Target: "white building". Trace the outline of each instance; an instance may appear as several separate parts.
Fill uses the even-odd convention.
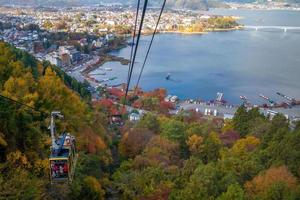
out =
[[[61,59],[58,53],[57,52],[53,52],[48,54],[45,56],[45,59],[49,61],[51,64],[61,67],[62,63]]]
[[[139,121],[141,119],[141,115],[136,113],[131,113],[129,116],[129,120],[133,122]]]

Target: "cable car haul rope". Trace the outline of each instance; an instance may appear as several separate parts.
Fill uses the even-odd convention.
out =
[[[76,152],[76,142],[75,137],[70,134],[65,132],[61,135],[57,137],[55,132],[55,119],[58,118],[62,119],[63,115],[58,111],[54,111],[50,114],[43,111],[38,110],[21,102],[2,95],[0,95],[1,99],[23,106],[35,112],[41,113],[44,117],[51,115],[50,132],[51,130],[51,144],[49,160],[50,172],[49,170],[50,179],[51,183],[62,182],[71,182],[74,177],[78,155]],[[140,3],[140,0],[138,0],[135,22],[133,37],[133,41],[130,58],[130,62],[128,71],[127,88],[126,87],[125,101],[127,97],[136,57],[139,44],[145,16],[148,4],[148,0],[144,0],[143,10],[142,11],[135,48],[133,48],[135,40]],[[143,65],[139,74],[138,81],[136,87],[138,87],[139,82],[141,78],[152,44],[157,30],[160,19],[166,3],[166,0],[164,0],[151,40],[150,44],[148,48],[147,53],[144,60]]]
[[[147,8],[148,2],[148,0],[145,0],[142,12],[140,24],[138,31],[138,33],[135,48],[133,52],[133,45],[131,49],[130,62],[128,71],[127,86],[125,96],[125,101],[127,98],[130,85],[131,77],[132,79],[132,74],[135,63],[136,56],[138,48],[142,30],[143,26],[143,24]],[[157,32],[158,27],[164,8],[165,8],[166,0],[163,0],[163,2],[159,15],[155,28],[153,32],[151,40],[145,57],[143,63],[141,70],[139,74],[138,80],[135,88],[137,88],[139,84],[145,65],[148,58],[149,53],[152,46],[155,35]],[[133,36],[133,43],[135,40],[135,38],[138,14],[140,2],[140,0],[138,0],[135,24]]]

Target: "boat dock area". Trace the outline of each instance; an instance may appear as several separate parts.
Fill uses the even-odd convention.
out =
[[[179,104],[178,102],[178,107],[177,111],[182,110],[194,110],[197,112],[203,113],[206,117],[207,116],[221,117],[225,119],[229,118],[229,119],[233,118],[234,115],[238,108],[238,106],[226,105],[212,103],[202,102],[197,102],[193,103],[187,102],[180,102]],[[293,120],[300,120],[300,106],[298,105],[297,105],[290,108],[285,108],[281,107],[275,108],[265,108],[259,107],[260,112],[264,114],[265,116],[269,116],[271,117],[279,113],[280,113],[287,117],[288,119]]]

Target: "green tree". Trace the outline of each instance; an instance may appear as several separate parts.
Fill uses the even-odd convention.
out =
[[[87,176],[80,182],[77,181],[77,182],[72,185],[70,195],[72,199],[95,200],[103,200],[105,195],[105,191],[103,190],[101,185],[97,179],[91,176]]]
[[[52,28],[53,28],[53,23],[52,23],[48,20],[44,22],[43,27],[48,30]]]
[[[22,199],[27,200],[36,199],[36,200],[41,198],[45,191],[44,188],[43,182],[40,178],[32,177],[30,173],[26,170],[21,168],[22,167],[19,167],[12,170],[11,170],[0,168],[1,172],[0,179],[0,199]]]
[[[283,199],[290,200],[294,200],[298,199],[297,194],[295,191],[290,190],[286,183],[282,182],[277,182],[273,184],[263,193],[263,194],[258,197],[259,198],[263,200],[285,200]]]
[[[212,132],[205,138],[201,146],[197,155],[204,163],[208,163],[210,162],[217,161],[218,160],[220,156],[221,142],[217,134],[213,132]]]
[[[148,114],[144,115],[137,125],[137,127],[145,128],[150,130],[154,132],[154,133],[158,133],[159,131],[160,125],[156,115],[155,115],[151,113],[146,113]]]
[[[228,187],[226,192],[222,193],[221,196],[220,196],[215,200],[244,200],[246,199],[245,194],[243,190],[239,184],[232,184],[234,185],[229,185],[229,187]]]
[[[171,195],[170,199],[179,200],[189,199],[193,200],[204,199],[213,199],[219,196],[223,192],[225,191],[228,185],[233,184],[235,180],[231,179],[227,179],[227,178],[218,168],[215,164],[211,163],[206,165],[200,164],[194,172],[190,177],[189,182],[186,184],[184,189],[175,193]]]
[[[148,167],[141,170],[136,170],[132,169],[129,163],[125,162],[121,166],[119,170],[114,173],[113,176],[114,184],[119,191],[122,199],[141,199],[142,197],[146,197],[153,196],[156,192],[160,192],[162,189],[165,190],[168,188],[172,187],[172,180],[174,175],[162,167]]]
[[[254,120],[258,118],[264,118],[262,114],[260,114],[258,108],[251,109],[251,110],[247,112],[246,108],[244,106],[240,106],[236,112],[234,117],[233,119],[233,123],[234,129],[238,131],[241,135],[242,136],[244,136],[250,133],[252,122]]]
[[[186,138],[185,129],[186,131],[185,125],[184,123],[176,120],[170,120],[163,124],[162,123],[161,130],[161,135],[164,137],[173,141],[176,141],[181,143],[185,142]]]

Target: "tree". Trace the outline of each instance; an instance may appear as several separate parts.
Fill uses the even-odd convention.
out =
[[[0,148],[6,148],[8,144],[5,139],[5,135],[4,134],[0,132]]]
[[[119,170],[114,173],[112,177],[113,177],[114,183],[116,187],[119,191],[120,197],[122,199],[159,199],[158,197],[162,195],[167,197],[169,192],[165,193],[167,191],[169,191],[172,186],[172,182],[171,181],[174,176],[162,167],[157,166],[155,167],[148,167],[141,170],[135,170],[131,168],[129,163],[125,162],[121,165]]]
[[[185,130],[185,124],[182,122],[175,120],[168,120],[164,125],[163,123],[161,128],[162,130],[161,135],[164,137],[173,141],[176,141],[181,143],[185,142],[186,137]]]
[[[160,102],[158,98],[156,97],[151,97],[145,96],[147,97],[142,97],[141,101],[142,107],[143,108],[146,110],[157,110],[158,112],[159,108],[159,104]]]
[[[262,114],[260,114],[258,109],[256,108],[254,108],[247,112],[246,108],[244,106],[240,106],[235,114],[235,115],[233,119],[233,123],[234,129],[238,131],[239,132],[241,136],[246,136],[244,135],[249,134],[251,127],[251,122],[257,118],[264,118]]]
[[[215,200],[245,200],[246,198],[243,190],[239,184],[232,184],[234,185],[229,185],[229,187],[228,187],[226,192],[222,193],[221,196],[220,196]]]
[[[91,176],[88,176],[84,178],[82,182],[77,182],[74,184],[72,186],[70,195],[72,199],[94,200],[104,200],[105,191],[103,190],[101,185],[97,179]]]
[[[172,193],[170,199],[175,200],[179,200],[188,199],[192,200],[205,199],[213,199],[219,196],[223,192],[224,192],[229,185],[233,184],[235,180],[231,179],[227,179],[227,178],[218,168],[215,164],[211,163],[206,165],[202,164],[198,165],[198,166],[194,172],[190,177],[188,183],[186,183],[184,189]]]
[[[262,167],[257,156],[254,151],[260,143],[260,141],[256,138],[252,136],[247,136],[249,137],[245,138],[239,140],[234,144],[232,148],[228,149],[226,148],[221,150],[221,158],[220,163],[222,170],[226,173],[232,173],[237,177],[239,182],[244,182],[252,178],[260,171]]]
[[[293,132],[289,131],[286,127],[282,127],[276,129],[272,128],[270,133],[263,138],[263,145],[260,149],[259,154],[258,154],[262,164],[267,168],[273,165],[285,165],[295,174],[300,175],[299,167],[300,163],[300,131]]]
[[[276,133],[278,130],[283,129],[288,130],[289,124],[287,119],[284,115],[280,114],[278,114],[274,116],[271,122],[271,127],[270,132]]]
[[[22,167],[18,167],[11,170],[3,168],[0,169],[1,173],[0,178],[0,199],[23,199],[27,200],[34,199],[39,199],[41,198],[43,193],[45,193],[43,182],[40,178],[32,177],[30,173],[26,170],[21,168]]]
[[[165,166],[163,167],[175,166],[181,164],[180,156],[179,145],[160,136],[154,136],[147,145],[142,154],[137,156],[134,160],[134,165],[138,168],[144,168],[150,166]]]
[[[52,23],[48,20],[46,20],[43,25],[44,28],[48,30],[52,28],[53,28],[53,23]]]
[[[290,190],[286,183],[282,182],[277,182],[273,184],[258,198],[261,198],[263,200],[282,200],[284,199],[295,200],[299,198],[299,191]]]
[[[91,127],[87,126],[84,126],[79,128],[78,129],[80,133],[80,134],[78,137],[78,139],[77,148],[84,151],[88,153],[95,154],[99,154],[107,148],[105,143],[101,137],[101,136],[96,133]]]
[[[146,129],[139,128],[135,128],[124,134],[119,144],[119,148],[120,154],[124,156],[129,158],[133,158],[139,154],[143,151],[147,144],[153,136],[153,133],[150,131]]]
[[[39,79],[38,86],[37,90],[40,98],[38,103],[41,105],[41,109],[50,111],[55,110],[60,110],[66,117],[71,116],[75,116],[70,121],[69,126],[71,123],[75,127],[80,127],[81,124],[83,124],[83,120],[87,109],[85,103],[81,101],[79,96],[78,96],[69,89],[63,83],[53,70],[49,67],[45,70],[45,75]]]
[[[193,135],[189,137],[187,141],[187,144],[189,148],[189,151],[194,155],[198,154],[201,150],[202,145],[203,141],[203,137],[195,135]]]
[[[295,131],[300,131],[300,121],[297,121],[295,124]]]
[[[297,183],[297,178],[291,174],[291,173],[286,166],[282,166],[278,167],[274,167],[267,170],[262,174],[258,175],[252,180],[245,183],[245,188],[247,192],[247,194],[250,198],[254,198],[263,195],[265,195],[264,193],[269,189],[269,194],[266,194],[271,196],[270,191],[274,191],[274,188],[270,189],[270,187],[274,187],[274,185],[272,184],[284,183],[286,187],[290,190],[292,190],[296,189]],[[280,188],[284,187],[282,185],[277,185],[276,187],[282,187]]]
[[[244,106],[240,106],[242,107],[239,107],[235,114],[234,118],[233,119],[234,128],[242,135],[244,135],[248,133],[248,130],[249,128],[247,123],[249,118],[245,107]]]
[[[83,153],[87,152],[91,153],[95,153],[98,158],[97,163],[101,164],[98,170],[86,170],[85,175],[79,174],[81,184],[79,189],[93,196],[104,196],[99,194],[99,186],[93,179],[87,179],[82,182],[88,173],[102,178],[101,169],[108,165],[102,158],[109,160],[110,155],[102,138],[104,134],[104,130],[99,119],[94,119],[95,113],[88,108],[86,104],[71,88],[79,89],[81,86],[75,82],[61,70],[44,62],[43,64],[39,62],[32,56],[22,51],[16,49],[0,41],[0,93],[15,100],[20,101],[39,110],[43,111],[43,114],[11,101],[2,99],[0,105],[0,199],[68,199],[68,188],[61,185],[52,187],[48,191],[49,181],[49,162],[48,158],[50,142],[48,126],[49,124],[49,116],[44,114],[56,110],[61,110],[66,119],[62,121],[57,120],[56,127],[58,133],[66,130],[72,134],[77,136],[77,150]],[[77,163],[85,162],[90,166],[98,166],[100,165],[93,165],[92,159],[81,160],[82,158],[95,156],[91,154],[87,154],[84,156],[80,156]],[[76,173],[81,173],[86,169],[77,164]]]
[[[34,106],[35,105],[38,98],[38,94],[35,90],[36,85],[33,78],[31,73],[29,72],[25,74],[24,74],[20,77],[12,77],[12,76],[5,82],[4,87],[3,93],[5,96],[20,100],[30,106]]]
[[[252,151],[260,144],[260,140],[257,138],[253,136],[248,136],[245,138],[241,139],[237,141],[231,149],[231,152],[235,154],[236,155],[242,156]]]
[[[186,131],[187,136],[198,135],[203,137],[204,136],[202,128],[203,127],[199,124],[201,123],[191,123],[188,127]]]
[[[223,144],[224,145],[229,148],[233,146],[235,142],[239,140],[240,139],[240,135],[236,132],[233,130],[227,130],[227,131],[220,134],[219,137]]]
[[[217,134],[213,132],[212,132],[204,139],[203,143],[200,148],[197,156],[206,164],[213,161],[217,161],[219,159],[220,155],[221,142]]]
[[[154,133],[158,133],[160,126],[159,122],[156,115],[155,115],[151,113],[148,113],[144,115],[137,125],[137,127],[145,128],[150,130],[154,132]]]

